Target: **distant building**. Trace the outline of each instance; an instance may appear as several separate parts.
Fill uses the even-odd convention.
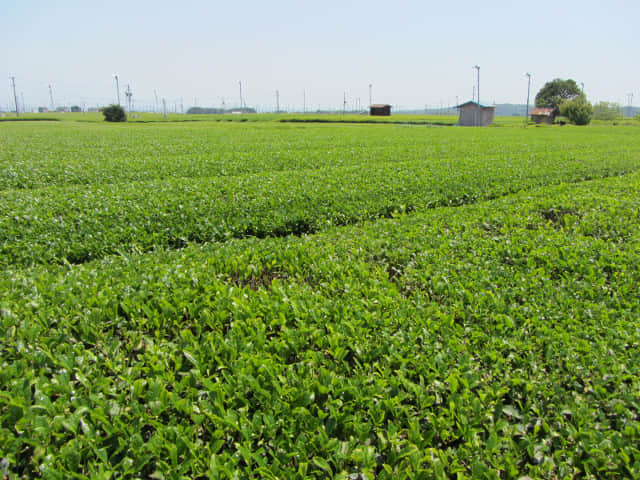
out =
[[[494,106],[485,106],[473,101],[469,101],[457,106],[459,110],[459,119],[458,124],[462,126],[487,126],[493,123],[495,108]]]
[[[82,112],[82,111],[81,107],[75,105],[70,107],[72,108],[70,109],[72,113],[77,113]]]
[[[555,114],[556,112],[554,108],[537,107],[530,111],[531,120],[535,123],[538,124],[542,123],[553,124],[555,119]]]
[[[41,106],[37,108],[39,113],[44,113],[48,112],[48,108],[46,107]]]
[[[390,116],[391,114],[391,105],[385,104],[377,104],[373,105],[370,105],[370,115],[373,116]]]

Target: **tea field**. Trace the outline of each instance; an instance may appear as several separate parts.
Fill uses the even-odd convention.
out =
[[[0,131],[0,474],[6,478],[310,478],[379,479],[412,478],[640,478],[640,131],[638,126],[457,128],[419,125],[250,122],[131,123],[118,125],[63,120],[58,122],[1,122]]]

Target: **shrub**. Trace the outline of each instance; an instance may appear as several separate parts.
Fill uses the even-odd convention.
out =
[[[576,99],[563,103],[560,107],[560,114],[568,118],[570,122],[576,125],[586,125],[590,122],[593,115],[593,108],[590,103],[581,99]]]
[[[102,112],[105,118],[105,121],[112,122],[126,122],[126,114],[124,108],[119,105],[113,105],[113,104],[106,107],[102,108]]]

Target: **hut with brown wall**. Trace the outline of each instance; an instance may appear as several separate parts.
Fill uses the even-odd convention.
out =
[[[373,116],[390,116],[391,114],[391,105],[385,104],[377,104],[373,105],[370,105],[370,115]]]
[[[537,124],[545,123],[549,124],[553,124],[555,119],[555,111],[553,108],[537,107],[530,111],[531,120]]]

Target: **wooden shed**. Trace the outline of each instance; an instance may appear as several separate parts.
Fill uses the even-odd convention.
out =
[[[458,124],[462,126],[485,126],[490,125],[493,123],[495,108],[494,106],[488,106],[482,105],[474,101],[470,101],[457,106],[459,110],[459,120]]]
[[[534,123],[538,124],[542,123],[553,124],[555,117],[555,110],[552,108],[538,107],[533,109],[530,113],[531,119]]]
[[[373,116],[390,116],[391,114],[391,105],[385,104],[377,104],[373,105],[370,105],[370,115]]]

